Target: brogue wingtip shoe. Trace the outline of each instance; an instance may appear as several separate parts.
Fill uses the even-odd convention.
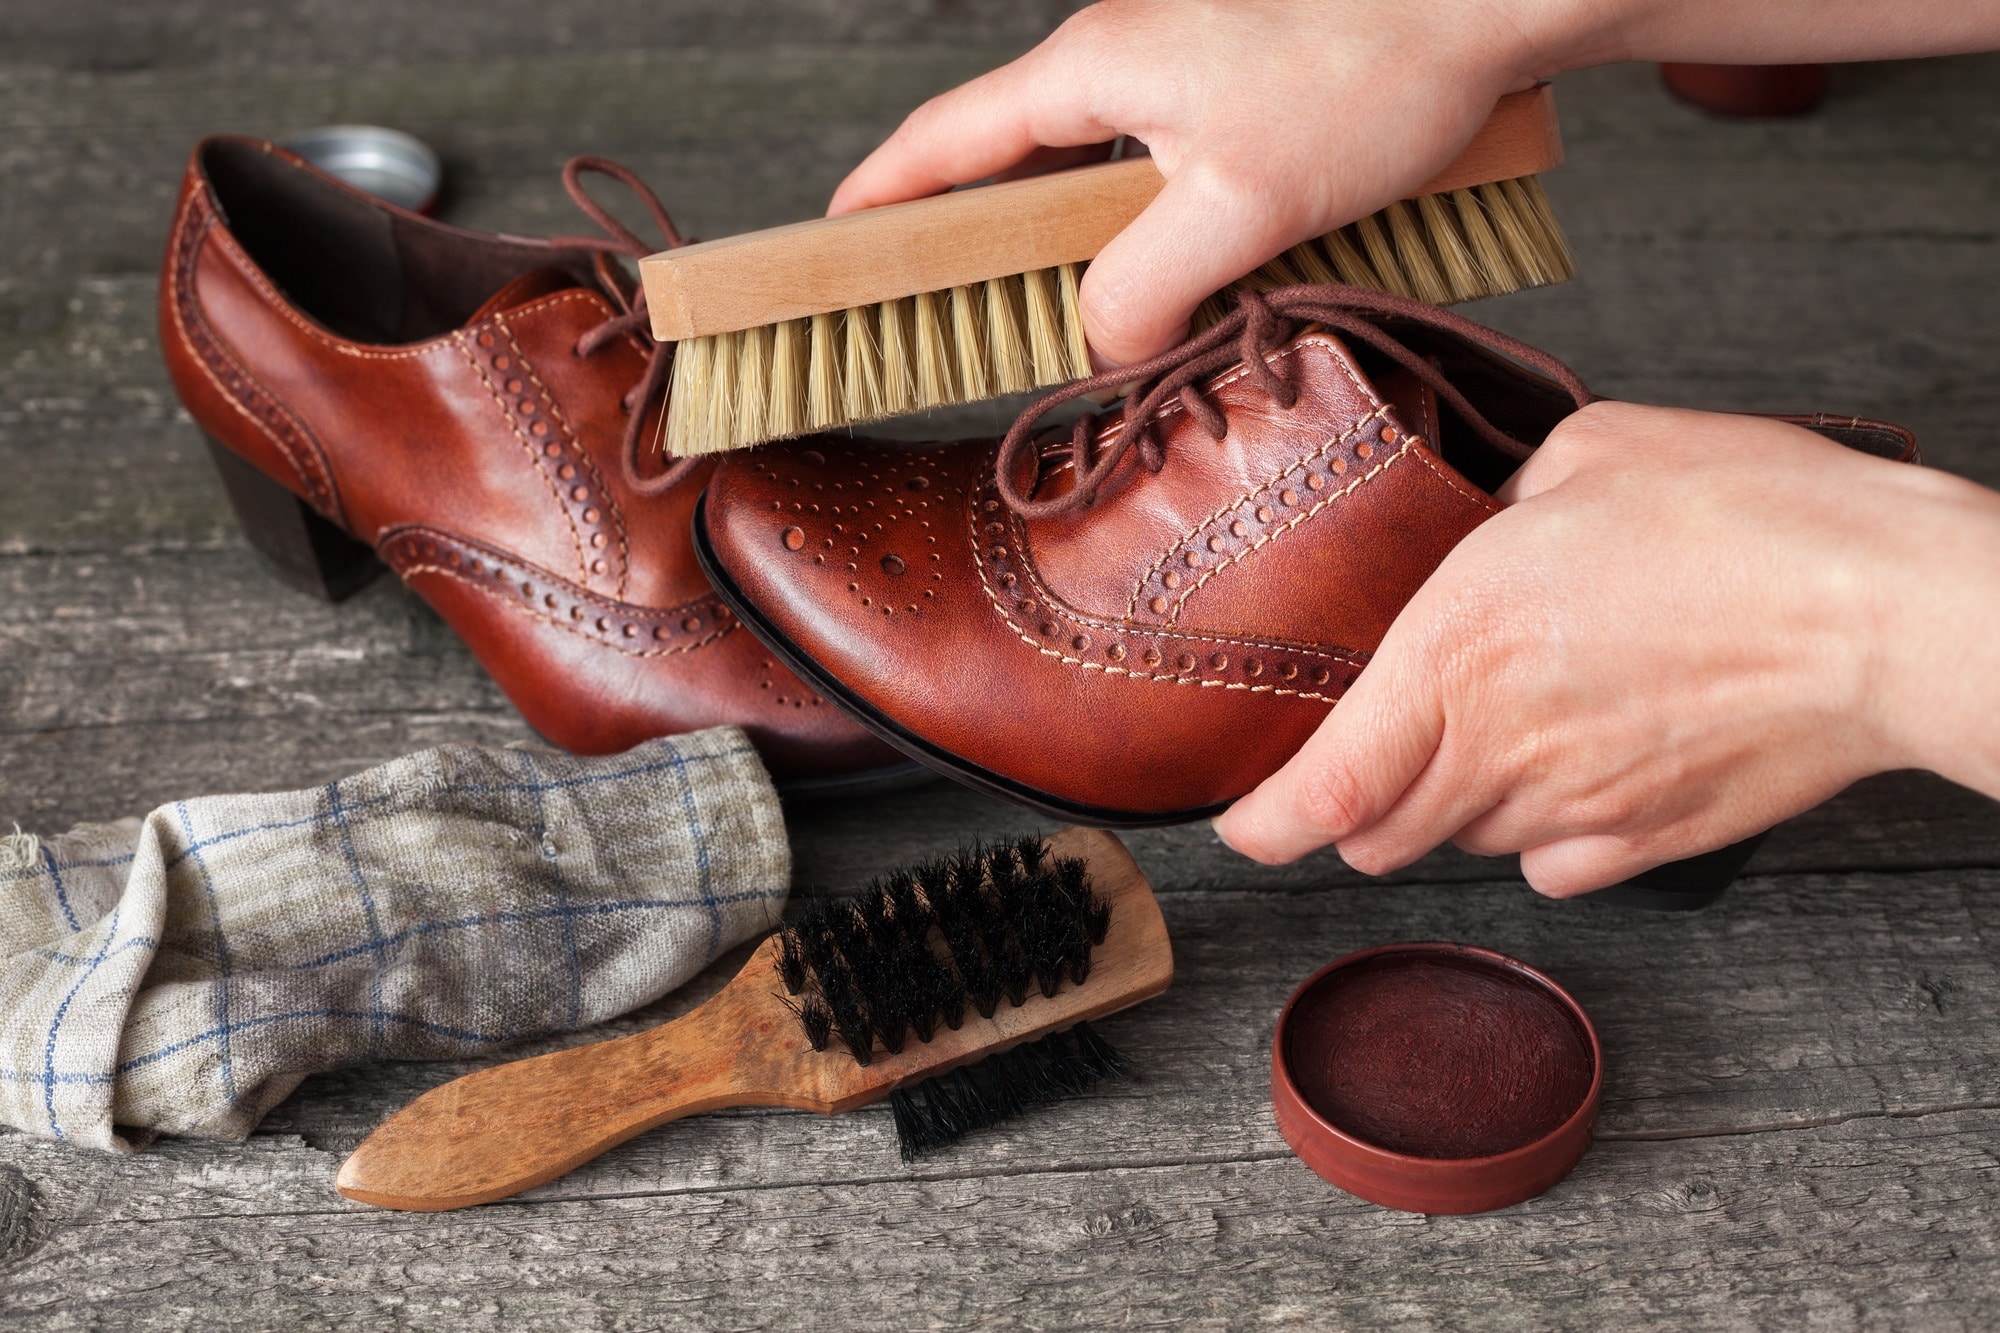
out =
[[[1200,483],[1168,496],[1137,460],[1086,507],[1060,516],[1026,518],[1007,503],[995,479],[998,443],[915,450],[821,438],[729,459],[710,482],[698,545],[724,598],[803,675],[905,751],[972,784],[1064,818],[1117,826],[1177,822],[1216,811],[1287,759],[1357,675],[1388,622],[1435,562],[1373,535],[1415,531],[1437,554],[1493,511],[1493,502],[1440,463],[1380,397],[1364,394],[1340,344],[1321,333],[1296,340],[1276,356],[1315,397],[1293,415],[1251,411],[1255,389],[1226,376],[1210,388],[1219,405],[1256,418],[1218,445],[1174,406],[1162,413],[1168,450]],[[1245,449],[1245,435],[1284,432],[1283,446]],[[1072,464],[1051,458],[1044,471],[1061,474]]]
[[[163,352],[182,402],[209,437],[245,533],[291,582],[332,597],[353,590],[380,559],[446,619],[538,734],[576,752],[615,752],[657,735],[728,723],[744,727],[779,778],[827,784],[908,763],[809,688],[748,633],[703,578],[690,547],[690,515],[712,464],[668,464],[634,445],[658,418],[664,355],[642,329],[637,295],[599,260],[611,243],[533,241],[472,233],[417,216],[355,191],[269,143],[222,137],[199,144],[190,161],[167,250],[159,310]]]
[[[963,782],[1063,818],[1118,827],[1173,823],[1213,813],[1250,790],[1294,754],[1359,674],[1397,614],[1458,541],[1500,509],[1492,493],[1589,390],[1554,359],[1448,313],[1346,288],[1297,288],[1269,297],[1312,325],[1291,335],[1257,297],[1227,326],[1154,363],[1060,390],[1053,400],[1136,380],[1120,419],[1037,435],[1031,410],[1004,441],[916,449],[827,437],[727,457],[713,477],[697,519],[697,551],[723,599],[804,678],[898,748]],[[1914,456],[1907,434],[1877,423],[1843,422],[1844,436],[1819,419],[1801,422],[1888,457]]]

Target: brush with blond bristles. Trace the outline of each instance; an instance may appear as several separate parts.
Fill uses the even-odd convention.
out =
[[[675,456],[704,454],[1062,383],[1091,373],[1077,300],[1082,266],[1150,204],[1165,182],[1150,160],[1140,156],[681,247],[650,256],[640,264],[655,337],[677,343],[662,443]],[[1239,283],[1265,289],[1302,283],[1346,283],[1443,304],[1558,282],[1572,275],[1572,261],[1535,174],[1559,165],[1563,154],[1549,85],[1503,97],[1473,143],[1414,197],[1284,253]],[[1197,330],[1221,315],[1225,305],[1212,296],[1193,317]]]

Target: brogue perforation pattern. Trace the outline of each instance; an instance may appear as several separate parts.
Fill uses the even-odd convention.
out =
[[[1189,597],[1225,569],[1352,494],[1394,464],[1416,439],[1400,430],[1389,410],[1379,404],[1374,412],[1192,530],[1155,562],[1136,587],[1127,611],[1133,618],[1165,625],[1176,624]]]
[[[623,653],[643,657],[692,652],[738,629],[741,622],[713,594],[666,608],[641,607],[596,594],[551,572],[462,537],[418,525],[394,529],[380,541],[376,554],[404,580],[426,572],[456,579],[537,619]]]
[[[1335,648],[1186,633],[1166,626],[1092,616],[1065,604],[1042,584],[1033,568],[1026,525],[1001,500],[991,480],[970,492],[965,517],[974,560],[992,609],[1022,643],[1069,667],[1146,681],[1192,687],[1238,690],[1333,703],[1346,691],[1367,661],[1367,654]],[[990,461],[981,471],[990,478]]]
[[[627,576],[628,545],[622,519],[602,476],[574,434],[564,413],[522,350],[504,318],[497,316],[458,335],[458,340],[527,455],[559,505],[570,531],[580,581],[614,596],[624,593]]]
[[[413,526],[394,530],[380,543],[376,554],[405,581],[424,576],[442,576],[463,584],[529,618],[627,656],[653,658],[696,652],[739,630],[742,624],[718,597],[709,595],[666,608],[642,607],[600,596],[538,567],[507,556],[480,543],[430,528]],[[773,709],[800,711],[828,707],[827,702],[762,653],[758,660],[760,698]]]
[[[750,455],[748,461],[764,481],[792,495],[771,501],[781,549],[816,567],[831,569],[845,594],[858,607],[885,620],[921,615],[934,604],[944,584],[941,549],[946,507],[933,499],[933,451],[859,451],[828,446],[801,451],[799,458],[817,469],[825,465],[829,454],[848,464],[844,480],[806,482],[796,476],[783,476],[761,455]],[[808,536],[807,524],[820,535]]]

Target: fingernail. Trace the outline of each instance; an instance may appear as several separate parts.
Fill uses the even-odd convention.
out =
[[[1211,828],[1218,840],[1233,851],[1237,850],[1226,834],[1222,823],[1224,816],[1219,815],[1211,818],[1210,822]]]

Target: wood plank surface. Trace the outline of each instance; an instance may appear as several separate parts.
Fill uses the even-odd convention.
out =
[[[1539,900],[1497,863],[1445,849],[1380,883],[1320,855],[1285,869],[1247,866],[1201,826],[1128,835],[1173,931],[1178,979],[1167,995],[1104,1023],[1138,1073],[910,1168],[880,1107],[837,1118],[745,1109],[665,1126],[516,1201],[463,1214],[385,1215],[332,1193],[337,1162],[391,1109],[477,1063],[375,1066],[311,1079],[243,1146],[169,1142],[121,1159],[0,1132],[0,1321],[23,1327],[270,1328],[312,1324],[618,1328],[957,1325],[1283,1327],[1990,1327],[2000,1315],[2000,807],[1932,776],[1885,774],[1778,829],[1721,907],[1689,918]],[[813,0],[449,4],[90,0],[0,13],[0,542],[0,823],[47,831],[201,792],[304,786],[443,740],[522,741],[520,721],[439,619],[390,581],[332,608],[286,593],[244,547],[153,348],[152,288],[181,160],[198,135],[366,119],[411,129],[443,152],[452,221],[533,234],[583,229],[555,174],[572,152],[605,152],[652,180],[687,231],[713,236],[812,216],[840,176],[913,104],[1024,49],[1073,5]],[[1558,83],[1569,164],[1546,181],[1580,261],[1577,280],[1472,311],[1567,358],[1600,393],[1694,406],[1877,414],[1916,428],[1931,464],[2000,484],[2000,334],[1987,299],[2000,272],[2000,57],[1837,69],[1826,110],[1800,122],[1723,123],[1667,100],[1647,67],[1595,70]],[[1374,942],[1455,938],[1515,953],[1558,977],[1594,1016],[1608,1055],[1599,1139],[1573,1176],[1541,1199],[1492,1217],[1420,1219],[1342,1196],[1291,1159],[1268,1114],[1268,1043],[1278,1004],[1313,966]],[[937,782],[891,796],[790,811],[801,890],[852,889],[887,865],[1042,821]],[[592,1035],[635,1030],[685,1012],[733,975],[741,950],[671,997]],[[1004,427],[997,409],[930,422],[944,435]]]
[[[659,1130],[514,1203],[419,1218],[373,1212],[330,1193],[338,1160],[381,1109],[457,1068],[406,1065],[314,1080],[245,1148],[173,1143],[127,1159],[92,1158],[25,1136],[0,1137],[0,1168],[31,1182],[37,1198],[0,1286],[0,1314],[59,1321],[80,1294],[95,1317],[141,1327],[272,1327],[303,1318],[429,1324],[457,1317],[584,1327],[783,1326],[805,1314],[833,1328],[891,1321],[1096,1326],[1109,1322],[1569,1326],[1784,1323],[1974,1325],[1995,1303],[1993,1008],[1993,922],[1967,901],[2000,890],[2000,876],[1949,874],[1752,881],[1726,910],[1680,919],[1528,901],[1512,886],[1461,886],[1336,897],[1199,893],[1164,898],[1181,972],[1167,996],[1103,1024],[1137,1065],[1137,1077],[987,1134],[944,1160],[910,1168],[897,1161],[888,1115],[877,1108],[834,1119],[781,1111],[717,1114]],[[1291,1159],[1269,1118],[1266,1050],[1277,1001],[1311,964],[1367,941],[1444,935],[1476,938],[1545,966],[1590,1009],[1607,1046],[1606,1099],[1597,1142],[1571,1177],[1542,1199],[1490,1217],[1421,1219],[1371,1207],[1332,1190]],[[645,1018],[676,1012],[731,972],[728,961]]]

